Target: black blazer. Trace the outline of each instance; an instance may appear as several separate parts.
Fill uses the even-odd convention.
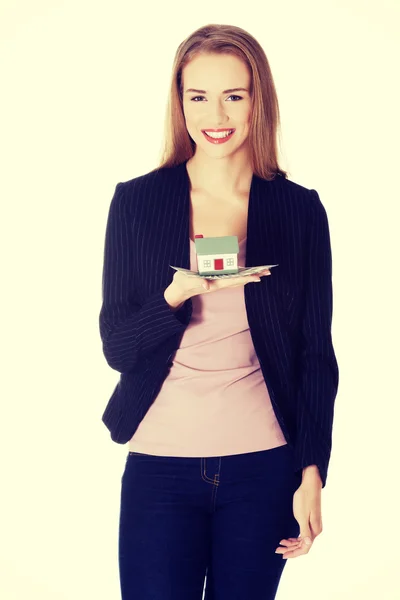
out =
[[[276,416],[288,444],[294,449],[296,471],[314,463],[318,466],[324,488],[331,452],[334,403],[338,387],[339,373],[331,336],[332,308],[332,264],[329,229],[326,211],[317,193],[278,175],[272,182],[253,175],[250,191],[248,214],[246,266],[277,264],[259,285],[244,285],[245,306],[251,335]],[[121,375],[101,418],[114,441],[123,444],[129,441],[157,395],[169,371],[174,356],[192,313],[192,302],[189,298],[177,312],[172,312],[164,297],[164,290],[171,283],[175,271],[169,265],[190,268],[190,237],[189,232],[190,182],[185,161],[174,168],[162,168],[117,185],[110,205],[105,236],[102,288],[103,299],[99,317],[100,334],[107,363]]]

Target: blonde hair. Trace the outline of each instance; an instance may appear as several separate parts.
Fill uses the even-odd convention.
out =
[[[277,95],[270,67],[263,48],[248,32],[237,26],[214,24],[209,24],[198,29],[186,38],[178,47],[173,64],[171,82],[164,125],[164,137],[160,163],[154,171],[164,167],[174,167],[192,157],[195,152],[195,144],[187,132],[183,108],[182,69],[198,54],[234,54],[248,66],[251,76],[251,88],[252,110],[249,134],[249,144],[250,160],[253,171],[257,176],[269,180],[273,179],[277,174],[287,178],[288,173],[280,168],[278,162],[277,133],[280,126],[280,115]]]

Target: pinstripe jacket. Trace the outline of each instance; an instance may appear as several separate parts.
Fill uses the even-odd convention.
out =
[[[278,264],[260,284],[244,286],[245,303],[250,332],[276,416],[287,442],[294,450],[296,471],[314,463],[318,466],[324,488],[331,454],[334,404],[339,382],[339,373],[331,336],[333,302],[331,245],[327,215],[318,193],[278,175],[271,182],[254,175],[251,184],[248,211],[246,265]],[[109,366],[121,375],[103,413],[102,420],[109,430],[113,441],[123,444],[129,441],[155,398],[169,372],[173,357],[192,315],[192,302],[189,298],[178,311],[172,312],[164,297],[164,290],[171,282],[175,272],[169,264],[190,269],[190,240],[189,229],[190,183],[185,161],[176,167],[159,169],[116,185],[109,209],[105,236],[102,284],[102,303],[99,316],[99,325],[104,355]]]

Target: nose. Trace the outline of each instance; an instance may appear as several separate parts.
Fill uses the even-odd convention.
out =
[[[214,102],[216,103],[209,102],[209,113],[211,118],[214,118],[214,121],[216,124],[215,128],[222,126],[226,121],[225,109],[222,102]]]

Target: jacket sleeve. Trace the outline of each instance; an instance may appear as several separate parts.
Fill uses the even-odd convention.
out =
[[[299,369],[299,379],[297,391],[297,430],[295,446],[295,471],[314,464],[318,466],[322,482],[325,488],[332,444],[332,434],[334,411],[334,404],[339,382],[339,370],[332,342],[331,329],[333,305],[332,274],[332,262],[329,227],[326,211],[316,190],[311,190],[311,201],[309,221],[309,242],[305,272],[306,281],[301,330],[302,351]]]
[[[184,330],[189,320],[188,301],[177,311],[172,311],[164,296],[165,286],[161,287],[145,299],[144,303],[139,303],[135,291],[135,275],[133,271],[132,251],[133,221],[124,190],[124,183],[118,183],[111,201],[106,227],[102,279],[102,302],[99,318],[99,326],[104,355],[109,366],[121,373],[133,369],[141,359],[151,354],[170,336]]]

